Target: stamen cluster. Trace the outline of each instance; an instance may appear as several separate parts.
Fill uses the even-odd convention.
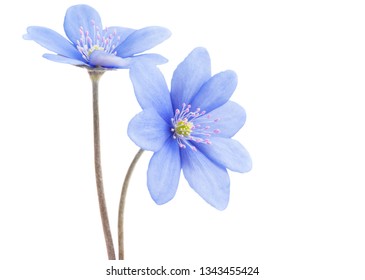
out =
[[[113,50],[119,45],[120,37],[116,35],[116,29],[112,32],[108,32],[108,27],[101,31],[103,35],[100,34],[100,27],[95,25],[95,23],[92,19],[91,23],[94,29],[93,32],[93,38],[91,38],[89,30],[85,30],[81,25],[79,30],[80,34],[80,38],[77,42],[77,49],[82,55],[85,60],[89,61],[89,58],[93,51],[100,50],[110,54],[116,55],[117,53]]]
[[[210,138],[212,134],[216,134],[220,133],[220,129],[216,128],[216,124],[220,118],[212,119],[210,115],[198,108],[194,111],[191,111],[191,104],[187,105],[184,102],[182,109],[176,109],[174,117],[171,120],[172,126],[171,131],[174,133],[172,138],[176,139],[178,144],[180,148],[185,148],[188,146],[195,151],[197,150],[195,146],[190,142],[192,141],[197,143],[208,144],[212,144]]]

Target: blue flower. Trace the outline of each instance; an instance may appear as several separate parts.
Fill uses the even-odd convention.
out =
[[[128,135],[136,145],[145,150],[149,150],[154,152],[149,164],[147,175],[147,185],[153,200],[158,204],[164,204],[174,197],[178,186],[181,170],[189,184],[204,200],[219,210],[226,209],[229,199],[230,181],[227,169],[238,172],[248,172],[251,168],[251,160],[247,151],[238,141],[231,139],[244,124],[246,117],[244,109],[236,103],[229,100],[237,85],[237,77],[235,73],[229,70],[217,74],[212,77],[209,54],[204,48],[195,48],[177,68],[173,75],[170,93],[162,74],[156,67],[141,65],[131,68],[130,75],[138,101],[143,110],[130,121],[128,128]]]
[[[23,38],[28,40],[32,40],[56,54],[45,54],[42,56],[52,61],[93,68],[99,67],[106,68],[129,68],[133,62],[142,60],[154,64],[161,64],[166,62],[165,58],[156,54],[139,54],[153,47],[167,39],[171,35],[170,31],[165,28],[159,27],[148,27],[138,30],[122,27],[115,27],[103,28],[100,16],[96,10],[89,6],[85,5],[77,5],[69,8],[66,13],[64,21],[64,30],[69,40],[49,28],[36,26],[31,26],[27,28],[27,33]]]

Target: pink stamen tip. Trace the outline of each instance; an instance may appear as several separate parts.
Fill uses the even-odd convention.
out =
[[[219,118],[218,118],[213,121],[216,122],[217,122],[221,119]]]
[[[93,20],[91,20],[91,24],[94,25],[95,25],[95,21]]]
[[[219,129],[215,129],[213,132],[216,134],[219,134],[221,131]]]
[[[192,148],[190,148],[194,151],[197,151],[196,147],[192,146]]]

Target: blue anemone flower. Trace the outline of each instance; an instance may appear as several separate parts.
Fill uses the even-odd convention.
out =
[[[149,164],[147,175],[147,185],[153,200],[158,204],[164,204],[174,197],[178,186],[181,170],[189,184],[206,202],[220,210],[226,209],[229,199],[230,181],[227,169],[237,172],[248,172],[251,168],[251,159],[248,152],[238,141],[231,139],[245,123],[246,115],[244,109],[236,103],[229,100],[237,85],[237,77],[235,72],[228,70],[211,76],[211,67],[209,53],[203,48],[195,48],[186,58],[173,73],[170,93],[162,73],[156,67],[137,65],[131,69],[130,74],[137,99],[143,110],[130,121],[128,128],[128,135],[136,145],[145,150],[149,150],[154,152]]]
[[[64,30],[69,40],[49,28],[36,26],[31,26],[27,28],[27,34],[23,35],[23,39],[32,40],[56,54],[45,54],[42,56],[52,61],[93,68],[99,67],[106,68],[129,68],[133,62],[142,60],[154,64],[161,64],[167,62],[165,58],[156,54],[139,54],[153,47],[167,39],[171,34],[169,30],[165,28],[155,26],[143,28],[138,30],[122,27],[115,27],[103,28],[99,13],[94,9],[87,5],[77,5],[69,8],[66,13],[64,21]]]

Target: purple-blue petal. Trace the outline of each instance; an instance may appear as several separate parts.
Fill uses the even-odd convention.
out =
[[[109,68],[129,68],[130,64],[130,59],[128,58],[124,59],[115,55],[107,53],[103,51],[96,50],[91,53],[89,57],[89,61],[90,65],[97,67],[100,66],[100,67]]]
[[[124,27],[115,26],[111,26],[104,29],[101,36],[104,38],[112,38],[113,41],[111,45],[115,45],[115,47],[117,47],[122,43],[124,42],[127,37],[135,31],[135,29],[128,28]]]
[[[67,36],[76,46],[78,39],[79,41],[81,37],[80,32],[80,28],[83,28],[84,33],[88,32],[91,39],[96,38],[96,27],[101,31],[103,27],[99,13],[93,8],[87,5],[76,5],[69,8],[66,12],[64,23],[64,29]]]
[[[148,188],[152,198],[158,205],[163,204],[171,200],[175,196],[177,189],[179,181],[181,171],[181,167],[179,147],[174,139],[170,137],[165,143],[163,147],[157,152],[153,155],[150,161],[147,174]]]
[[[230,187],[230,180],[226,169],[215,164],[199,151],[194,151],[189,148],[181,150],[182,167],[184,175],[190,186],[208,203],[219,210],[224,210],[227,206],[229,201]]]
[[[149,27],[143,28],[132,33],[125,39],[123,43],[118,46],[115,50],[119,56],[123,57],[127,57],[135,55],[145,51],[159,44],[164,41],[171,36],[171,32],[167,29],[162,27],[153,26]]]
[[[171,84],[171,96],[174,109],[181,109],[184,103],[189,104],[202,85],[211,77],[211,69],[210,58],[208,52],[203,48],[196,48],[188,55],[182,63],[180,63],[174,72]]]
[[[56,62],[68,64],[80,66],[82,65],[84,66],[88,66],[88,64],[83,61],[66,57],[60,55],[50,54],[44,54],[43,57],[49,60]]]
[[[164,78],[160,70],[156,66],[149,64],[137,63],[131,67],[130,72],[130,76],[134,89],[135,94],[138,101],[142,109],[150,108],[154,108],[167,123],[170,123],[171,118],[173,117],[173,113],[169,91]]]
[[[135,116],[130,122],[128,126],[128,135],[135,144],[144,150],[157,151],[161,149],[168,137],[172,136],[171,135],[170,127],[160,116],[153,108],[149,108],[144,110]]]
[[[218,120],[214,125],[214,129],[219,129],[220,133],[214,136],[229,138],[233,136],[241,129],[245,122],[246,118],[246,114],[244,109],[238,104],[232,101],[228,101],[228,102],[205,115],[207,116],[209,115],[211,120]]]
[[[209,159],[218,164],[233,171],[242,173],[250,171],[252,167],[251,157],[245,148],[237,141],[233,139],[228,138],[216,137],[212,137],[211,140],[212,144],[209,145],[205,144],[196,144],[196,148],[209,158]]]
[[[150,64],[155,66],[156,65],[164,64],[168,62],[168,60],[164,57],[158,54],[143,54],[139,55],[130,57],[129,58],[131,62],[131,67],[133,67],[133,65],[138,63],[143,64]]]
[[[27,40],[32,40],[34,41],[43,47],[57,54],[74,59],[83,60],[81,55],[75,47],[65,38],[56,32],[48,28],[44,27],[35,26],[31,26],[27,28],[27,33],[22,37]]]
[[[191,103],[193,108],[200,108],[205,111],[209,112],[218,107],[224,104],[229,100],[237,86],[237,76],[235,72],[230,70],[225,71],[215,75],[206,82],[201,88],[197,94],[193,99]]]

